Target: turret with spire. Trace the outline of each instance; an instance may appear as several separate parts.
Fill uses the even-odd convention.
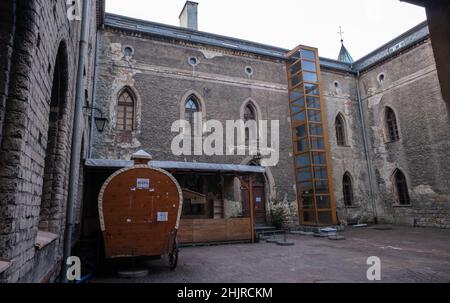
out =
[[[354,61],[352,57],[344,45],[343,34],[343,32],[341,26],[339,32],[341,39],[341,48],[339,53],[338,60],[339,61],[351,64],[351,63],[355,62]]]

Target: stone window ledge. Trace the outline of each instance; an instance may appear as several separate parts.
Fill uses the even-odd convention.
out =
[[[352,146],[347,144],[345,145],[337,145],[336,147],[344,149],[348,149],[353,147]]]
[[[404,205],[398,204],[394,204],[393,207],[396,208],[412,208],[412,205],[410,204]]]
[[[7,270],[11,265],[11,262],[5,259],[0,258],[0,274]]]
[[[37,236],[35,244],[36,249],[41,250],[45,247],[49,245],[58,238],[58,235],[53,233],[47,232],[46,232],[39,230]]]

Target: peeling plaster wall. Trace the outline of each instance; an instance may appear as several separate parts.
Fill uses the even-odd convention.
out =
[[[441,95],[431,45],[428,41],[385,62],[362,74],[360,78],[360,86],[364,118],[366,125],[371,163],[374,171],[374,195],[377,218],[382,223],[392,223],[419,226],[450,227],[450,127],[445,112],[445,104]],[[339,219],[342,223],[359,222],[372,222],[374,217],[367,163],[365,155],[361,121],[358,107],[355,76],[343,74],[323,69],[322,76],[325,104],[330,141],[335,200]],[[407,177],[411,206],[399,206],[392,176],[396,169],[401,169]],[[387,139],[385,113],[386,106],[391,107],[396,114],[401,140],[390,144]],[[347,208],[343,202],[342,177],[347,170],[352,177],[355,205]],[[335,118],[340,113],[345,119],[347,146],[336,146]],[[380,81],[380,74],[384,74],[384,80]]]
[[[427,42],[361,75],[361,88],[365,115],[367,119],[371,150],[379,192],[378,207],[379,217],[382,221],[419,226],[450,227],[450,127],[446,115],[446,107],[441,95],[431,44]],[[396,193],[393,185],[392,174],[397,168],[402,170],[407,180],[411,202],[411,206],[397,206]],[[400,137],[398,142],[388,143],[385,124],[385,106],[391,107],[396,114]],[[382,72],[385,76],[384,82],[380,82],[378,77]]]
[[[335,202],[339,221],[344,224],[360,222],[373,222],[373,214],[371,201],[367,161],[366,162],[362,129],[356,87],[356,79],[353,75],[349,75],[326,70],[322,70],[322,81],[325,107],[329,137],[330,151],[332,164],[331,167],[333,178]],[[343,177],[346,172],[350,173],[352,179],[354,202],[352,206],[346,206],[344,202],[342,181]],[[346,146],[337,146],[335,125],[336,117],[340,114],[344,119],[345,124]]]

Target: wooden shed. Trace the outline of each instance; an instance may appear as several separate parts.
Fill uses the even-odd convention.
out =
[[[167,161],[154,161],[143,164],[145,168],[161,169],[169,173],[178,183],[182,189],[183,205],[180,209],[181,217],[177,226],[177,236],[179,243],[184,245],[215,242],[251,241],[255,239],[254,230],[255,224],[263,225],[266,219],[267,209],[266,204],[271,194],[272,185],[266,185],[266,168],[252,165]],[[87,186],[94,185],[97,180],[110,172],[115,172],[122,167],[130,168],[134,166],[134,161],[105,159],[88,159],[86,165],[92,175],[89,180]],[[92,212],[91,217],[85,216],[86,226],[91,226],[96,223],[96,213]],[[203,186],[192,186],[195,179],[203,180]],[[92,190],[92,196],[97,200],[96,191]],[[237,194],[238,195],[231,198],[227,194]],[[101,172],[94,175],[96,171]]]

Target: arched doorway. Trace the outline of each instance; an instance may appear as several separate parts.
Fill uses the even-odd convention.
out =
[[[45,152],[44,173],[43,177],[39,229],[49,231],[57,233],[61,227],[63,201],[65,198],[65,180],[67,157],[67,144],[68,137],[66,108],[67,108],[68,75],[67,50],[65,42],[61,42],[58,51],[54,67],[48,122],[48,127],[47,136],[42,138],[42,146]]]

